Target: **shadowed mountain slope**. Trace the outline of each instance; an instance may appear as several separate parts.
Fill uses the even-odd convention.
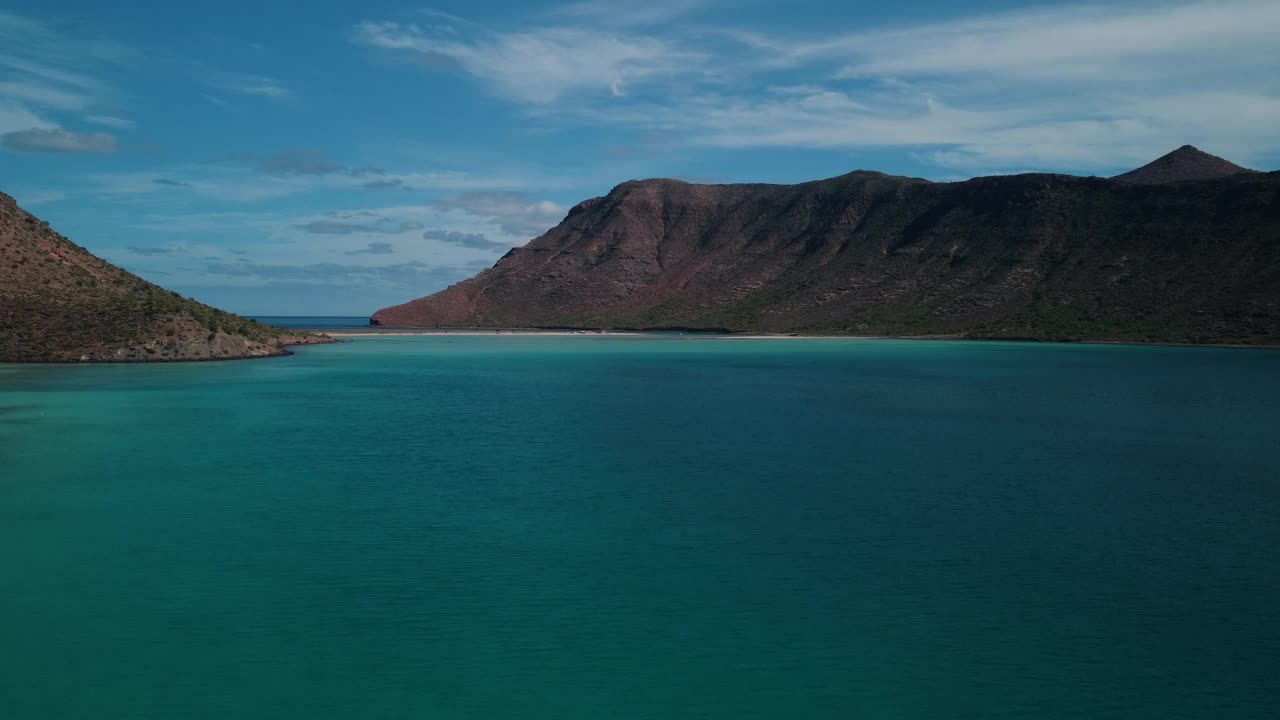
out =
[[[1217,343],[1280,343],[1280,173],[1245,173],[1212,179],[1150,185],[1106,179],[1045,174],[987,177],[952,184],[856,171],[845,176],[795,185],[697,185],[671,180],[629,181],[572,209],[560,225],[499,260],[494,267],[434,295],[376,312],[373,323],[389,326],[716,328],[743,331]]]
[[[1190,145],[1185,145],[1142,167],[1114,177],[1113,179],[1133,184],[1157,184],[1195,180],[1208,180],[1255,172],[1219,157],[1204,152]]]

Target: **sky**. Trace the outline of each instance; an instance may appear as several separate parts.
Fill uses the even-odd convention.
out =
[[[0,189],[83,247],[158,284],[235,312],[263,315],[362,315],[436,291],[492,265],[502,254],[555,226],[571,206],[633,178],[672,177],[695,182],[798,182],[867,169],[948,182],[986,174],[1046,171],[1112,176],[1188,143],[1258,170],[1280,168],[1280,3],[1275,0],[1168,1],[1124,3],[685,0],[409,4],[384,0],[196,3],[9,0],[0,10]]]

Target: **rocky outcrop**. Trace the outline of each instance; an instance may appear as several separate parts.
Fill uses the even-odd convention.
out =
[[[603,197],[576,206],[559,226],[502,258],[494,267],[438,293],[375,313],[372,319],[383,326],[630,328],[720,327],[743,331],[1222,343],[1280,343],[1280,174],[1243,172],[1171,183],[1044,174],[976,178],[965,182],[942,183],[856,171],[845,176],[795,185],[696,185],[668,179],[625,182]]]
[[[179,296],[104,261],[52,230],[46,223],[22,210],[11,197],[0,193],[0,362],[144,362],[230,359],[285,355],[289,345],[332,342],[332,338],[269,327]]]

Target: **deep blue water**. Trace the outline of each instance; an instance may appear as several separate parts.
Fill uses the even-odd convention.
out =
[[[268,360],[172,366],[0,366],[0,718],[1274,718],[1280,695],[1280,352],[955,342],[596,337],[369,337]]]
[[[368,328],[370,320],[370,316],[248,316],[262,323],[282,328],[315,330],[320,329],[345,329]]]

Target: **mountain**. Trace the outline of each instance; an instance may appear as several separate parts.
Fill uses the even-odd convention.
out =
[[[1244,168],[1224,159],[1204,152],[1190,145],[1185,145],[1142,167],[1114,177],[1118,181],[1137,184],[1157,184],[1196,180],[1211,180],[1255,171]]]
[[[331,338],[269,327],[179,296],[102,260],[51,229],[48,224],[21,209],[11,197],[0,192],[0,361],[108,361],[129,362],[225,359],[284,355],[286,345],[331,342]]]
[[[693,328],[767,332],[1219,343],[1280,343],[1280,173],[1244,173],[1204,180],[1157,184],[1050,174],[986,177],[947,184],[862,171],[799,185],[696,185],[673,180],[630,181],[573,208],[557,227],[501,258],[492,268],[441,292],[375,313],[372,323],[387,326],[634,328]]]

